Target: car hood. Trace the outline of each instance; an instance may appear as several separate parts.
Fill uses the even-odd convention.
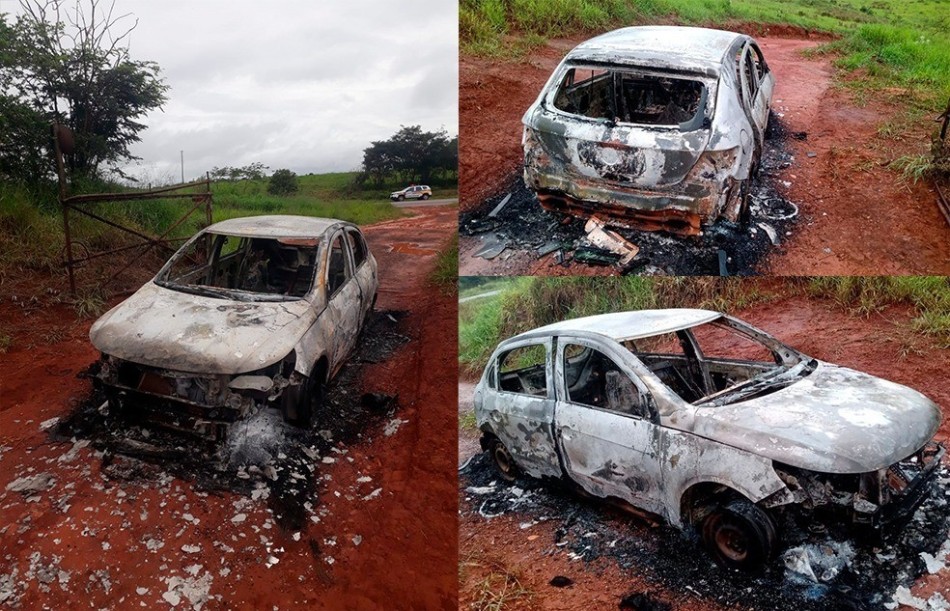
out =
[[[882,469],[909,456],[933,437],[941,421],[941,409],[925,396],[907,387],[860,372],[821,362],[810,375],[772,394],[726,406],[696,408],[693,433],[752,452],[791,466],[826,473],[863,473]]]
[[[179,371],[206,374],[238,374],[257,370],[277,362],[292,351],[301,337],[316,320],[318,309],[307,301],[275,302],[251,302],[214,298],[171,290],[150,282],[95,322],[90,331],[90,341],[102,353],[140,364]]]

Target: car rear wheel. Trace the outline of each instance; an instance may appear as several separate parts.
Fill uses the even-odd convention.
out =
[[[428,200],[430,196],[427,194],[423,194],[421,198],[423,200]]]
[[[501,441],[496,438],[491,441],[488,449],[493,462],[500,475],[505,481],[512,482],[516,480],[519,473],[518,468],[507,449]]]
[[[774,522],[764,510],[744,498],[737,498],[715,508],[702,522],[702,537],[705,545],[716,561],[723,566],[747,571],[759,568],[775,553],[778,538]]]

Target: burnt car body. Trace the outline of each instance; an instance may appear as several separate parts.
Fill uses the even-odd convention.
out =
[[[533,330],[500,343],[475,390],[474,408],[483,443],[502,475],[511,481],[518,474],[564,480],[588,494],[658,514],[677,527],[697,526],[714,557],[723,564],[743,568],[757,566],[777,550],[779,515],[815,517],[818,513],[873,529],[910,514],[927,495],[944,452],[932,439],[942,419],[939,407],[923,395],[907,387],[806,356],[769,335],[728,315],[706,310],[676,309],[616,313],[570,320]]]
[[[288,421],[307,426],[322,397],[323,387],[344,363],[373,307],[378,286],[376,262],[357,226],[338,220],[286,215],[237,218],[213,224],[189,240],[147,284],[94,322],[89,339],[102,354],[94,380],[105,390],[111,406],[171,427],[213,438],[225,436],[229,425],[265,406],[280,407]]]
[[[748,36],[703,28],[660,26],[622,28],[581,43],[566,55],[523,118],[524,180],[546,209],[587,217],[597,214],[614,225],[696,236],[720,218],[742,222],[748,211],[746,192],[761,155],[775,81],[756,42]]]

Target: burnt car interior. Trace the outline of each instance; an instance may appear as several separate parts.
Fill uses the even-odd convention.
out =
[[[678,126],[685,131],[700,128],[705,111],[707,91],[704,84],[695,80],[665,76],[591,68],[570,68],[565,76],[555,97],[554,104],[557,109],[573,114],[613,122],[663,126]]]
[[[568,399],[572,402],[648,419],[653,415],[649,405],[642,400],[637,388],[627,375],[616,364],[613,360],[597,350],[579,345],[566,345],[564,351],[564,381],[567,389]]]
[[[667,386],[685,401],[700,406],[719,406],[770,394],[795,382],[815,369],[814,361],[805,359],[787,366],[778,354],[760,341],[723,322],[713,322],[674,332],[624,342],[624,346],[634,354]]]
[[[499,385],[500,389],[505,391],[542,397],[547,395],[546,356],[546,348],[542,345],[533,345],[513,349],[500,356],[497,361],[498,365]]]
[[[300,298],[306,295],[312,287],[318,256],[318,245],[316,238],[265,238],[232,236],[221,234],[207,233],[202,235],[183,251],[176,255],[156,279],[156,283],[167,288],[211,296],[226,296],[233,299],[240,299],[242,293],[257,297]]]

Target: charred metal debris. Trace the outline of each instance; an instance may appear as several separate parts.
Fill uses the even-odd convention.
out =
[[[405,312],[374,312],[351,357],[329,385],[312,427],[304,428],[287,423],[278,409],[270,407],[257,410],[247,419],[238,418],[226,428],[225,435],[217,439],[201,438],[188,429],[186,417],[173,418],[157,426],[139,409],[112,411],[104,403],[104,393],[96,391],[50,431],[53,439],[91,445],[102,455],[102,472],[112,479],[151,480],[164,471],[194,483],[196,488],[209,491],[226,490],[267,502],[281,528],[299,530],[308,520],[319,516],[319,499],[316,490],[321,480],[330,477],[321,473],[321,466],[347,459],[349,446],[365,438],[368,430],[386,422],[382,435],[398,420],[399,398],[361,378],[362,364],[385,361],[410,339],[401,321]]]
[[[611,224],[609,218],[598,217],[604,226],[629,244],[605,248],[604,242],[592,239],[586,226],[590,220],[543,209],[534,192],[526,187],[521,177],[514,178],[500,195],[485,200],[474,212],[460,212],[460,233],[478,241],[474,255],[492,261],[503,269],[507,258],[519,251],[529,252],[538,259],[548,258],[550,265],[568,266],[579,264],[610,268],[621,274],[673,275],[754,275],[763,271],[760,266],[768,253],[781,247],[791,234],[798,219],[798,207],[780,193],[790,186],[782,177],[785,170],[794,164],[795,159],[786,145],[788,138],[805,139],[805,133],[789,133],[778,117],[773,115],[770,120],[758,174],[751,181],[749,187],[749,219],[744,228],[739,223],[723,220],[707,228],[701,237],[681,237],[663,232],[619,227]]]
[[[900,531],[885,534],[883,539],[865,538],[836,521],[812,520],[803,523],[789,519],[780,526],[789,548],[756,574],[724,569],[709,556],[696,550],[701,534],[691,528],[682,532],[646,515],[640,516],[581,497],[563,480],[540,481],[523,477],[510,484],[502,480],[487,453],[478,453],[460,468],[460,505],[462,520],[488,520],[505,515],[512,524],[512,538],[553,531],[554,536],[545,555],[564,555],[577,562],[579,572],[598,559],[610,559],[622,569],[630,570],[683,597],[743,608],[822,611],[895,609],[896,601],[908,599],[908,588],[923,574],[942,569],[950,552],[950,468],[942,465],[926,499]]]

